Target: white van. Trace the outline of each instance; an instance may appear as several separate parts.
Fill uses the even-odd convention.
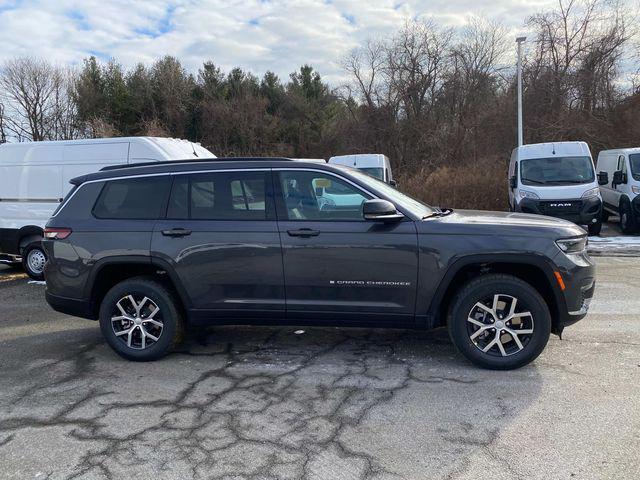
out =
[[[640,147],[619,149],[602,151],[598,154],[597,170],[601,185],[600,189],[603,202],[603,222],[608,219],[609,214],[619,215],[621,227],[624,233],[634,233],[640,224]]]
[[[587,227],[590,235],[599,235],[601,228],[601,218],[602,200],[600,195],[593,162],[588,145],[584,142],[557,142],[525,145],[515,148],[512,153],[509,168],[509,205],[511,211],[546,215],[562,218]]]
[[[130,163],[216,157],[212,153],[198,144],[186,140],[149,137],[125,137],[64,141],[31,142],[0,145],[0,262],[5,263],[16,263],[21,261],[27,273],[34,279],[42,279],[45,256],[40,245],[45,224],[72,186],[68,182],[74,177],[97,171],[106,166]]]
[[[395,187],[396,183],[393,179],[393,176],[389,159],[386,155],[380,154],[356,154],[352,155],[332,156],[327,163],[348,166],[361,170],[370,175]]]

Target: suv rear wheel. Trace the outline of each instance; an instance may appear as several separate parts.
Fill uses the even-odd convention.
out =
[[[109,345],[121,356],[129,360],[142,361],[156,360],[171,352],[176,344],[181,340],[183,332],[183,319],[173,295],[164,285],[145,277],[137,277],[120,282],[108,291],[101,303],[99,319],[102,333]]]
[[[540,294],[530,285],[516,277],[502,274],[488,274],[471,281],[458,291],[451,305],[448,321],[448,328],[452,341],[461,353],[474,364],[484,368],[503,370],[519,368],[533,361],[543,350],[549,338],[551,330],[551,317],[547,306]]]

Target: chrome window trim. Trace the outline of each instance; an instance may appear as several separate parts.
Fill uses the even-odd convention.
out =
[[[153,173],[133,175],[110,177],[87,181],[78,186],[69,197],[64,202],[51,218],[55,217],[64,209],[67,204],[76,194],[80,189],[86,185],[95,183],[136,178],[141,178],[161,176],[169,176],[189,174],[224,172],[245,171],[271,171],[271,168],[253,168],[251,169],[213,169],[193,171],[175,172],[171,172]]]

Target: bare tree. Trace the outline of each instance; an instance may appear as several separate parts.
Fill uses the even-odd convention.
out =
[[[5,63],[0,72],[0,88],[5,109],[5,129],[19,140],[28,139],[35,141],[74,138],[74,120],[75,106],[70,96],[71,72],[54,66],[44,60],[29,58],[16,58]]]
[[[5,113],[4,115],[5,110],[4,106],[0,101],[0,144],[5,143],[7,140],[7,136],[5,126]]]

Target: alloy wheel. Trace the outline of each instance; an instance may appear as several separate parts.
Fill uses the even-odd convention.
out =
[[[150,347],[157,342],[162,334],[164,326],[160,310],[156,303],[147,297],[136,297],[130,294],[120,299],[114,306],[111,319],[111,325],[116,336],[130,348],[138,350],[143,350]]]
[[[505,294],[496,294],[475,303],[468,314],[467,323],[467,332],[471,341],[480,350],[488,355],[506,357],[522,351],[531,340],[534,330],[534,321],[533,316],[525,304],[513,296]]]

